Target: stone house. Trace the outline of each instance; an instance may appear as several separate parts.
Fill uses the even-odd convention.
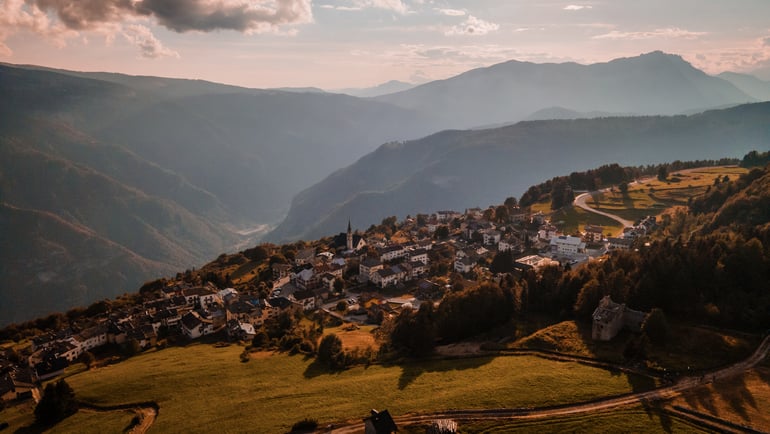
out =
[[[617,303],[613,302],[610,296],[606,295],[600,301],[598,306],[592,314],[593,321],[592,334],[592,339],[604,341],[608,341],[615,337],[624,326],[632,331],[639,332],[645,317],[646,313],[639,311],[628,309],[624,303]]]

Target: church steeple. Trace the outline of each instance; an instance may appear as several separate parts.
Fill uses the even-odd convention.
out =
[[[347,239],[346,246],[348,251],[352,251],[353,249],[353,237],[351,223],[349,218],[349,220],[347,230]]]

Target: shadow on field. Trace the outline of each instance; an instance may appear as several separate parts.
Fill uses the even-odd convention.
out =
[[[402,369],[398,384],[399,389],[403,390],[415,381],[422,375],[428,373],[441,372],[460,371],[470,369],[475,369],[490,363],[494,358],[487,356],[485,357],[459,358],[451,359],[442,359],[420,360],[405,362],[393,365]]]
[[[651,422],[658,418],[662,430],[668,433],[672,432],[673,421],[669,413],[665,411],[664,406],[663,408],[664,403],[659,401],[652,401],[642,400],[641,403]]]

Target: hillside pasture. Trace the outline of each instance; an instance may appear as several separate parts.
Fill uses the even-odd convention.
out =
[[[657,215],[666,209],[675,206],[686,205],[689,199],[704,194],[715,182],[717,178],[722,179],[726,176],[730,179],[735,179],[741,175],[747,173],[747,169],[735,166],[724,166],[720,167],[707,167],[687,170],[671,173],[664,182],[655,178],[650,178],[629,185],[628,193],[624,196],[617,187],[594,193],[585,203],[595,209],[617,215],[625,219],[636,221],[648,215]]]
[[[316,418],[322,426],[344,420],[357,420],[367,414],[371,408],[388,409],[394,414],[465,408],[536,407],[571,403],[631,392],[650,382],[641,377],[587,366],[579,363],[552,361],[533,356],[484,357],[452,360],[436,360],[413,362],[397,365],[358,367],[343,371],[328,371],[313,363],[313,359],[272,353],[241,362],[239,356],[243,349],[237,346],[218,348],[207,345],[189,345],[140,355],[118,364],[77,374],[67,379],[80,399],[96,404],[107,405],[152,400],[160,404],[160,414],[153,428],[160,432],[185,432],[205,430],[214,426],[221,432],[283,432],[301,418]]]

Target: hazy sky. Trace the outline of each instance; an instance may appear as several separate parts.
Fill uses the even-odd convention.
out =
[[[0,0],[0,61],[91,71],[104,71],[203,79],[252,87],[315,86],[327,89],[375,85],[391,79],[414,82],[445,78],[470,69],[513,59],[540,62],[573,61],[591,63],[658,50],[678,54],[708,73],[754,71],[770,79],[770,0],[601,0],[587,2],[500,0],[117,0]]]

